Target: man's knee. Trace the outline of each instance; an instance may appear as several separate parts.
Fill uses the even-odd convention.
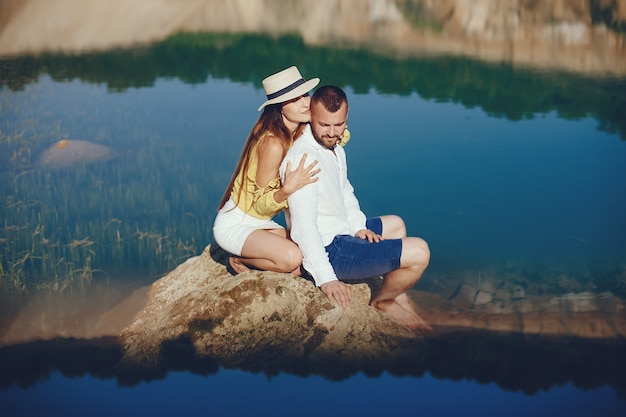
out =
[[[403,246],[401,262],[406,267],[414,266],[422,268],[426,268],[430,261],[430,250],[426,241],[420,238],[414,237],[408,237],[403,240]]]
[[[393,238],[402,238],[406,237],[406,227],[404,221],[400,216],[394,215],[386,215],[381,217],[383,224],[383,236],[390,239]]]

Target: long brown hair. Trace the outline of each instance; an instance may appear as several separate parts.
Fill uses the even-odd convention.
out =
[[[228,186],[219,205],[218,210],[222,208],[229,199],[231,195],[235,180],[240,172],[247,172],[249,165],[252,150],[262,135],[268,133],[278,138],[283,146],[283,159],[292,142],[292,136],[290,131],[285,125],[282,115],[282,106],[286,103],[279,103],[277,104],[269,105],[264,108],[263,112],[251,130],[244,145],[239,161]],[[302,132],[306,124],[300,124],[294,133],[293,138],[298,137]],[[244,184],[240,187],[239,192],[238,199],[241,199],[241,193],[245,186],[246,177],[244,174],[243,179]]]

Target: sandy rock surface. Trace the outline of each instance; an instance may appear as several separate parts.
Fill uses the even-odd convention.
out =
[[[172,349],[172,344],[191,346],[197,356],[212,358],[227,366],[246,366],[262,360],[280,358],[283,364],[304,359],[315,361],[328,359],[356,364],[362,364],[381,359],[389,360],[391,355],[406,359],[417,352],[415,348],[423,338],[417,333],[411,332],[369,306],[370,288],[366,283],[352,285],[353,302],[345,309],[329,302],[325,295],[309,281],[287,274],[252,271],[233,276],[228,273],[217,250],[207,247],[201,255],[188,260],[166,276],[153,284],[145,306],[121,333],[120,340],[125,353],[122,362],[127,365],[144,367],[157,366],[164,348]]]

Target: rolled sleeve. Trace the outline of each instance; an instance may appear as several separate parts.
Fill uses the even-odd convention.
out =
[[[287,201],[279,202],[281,203],[276,202],[274,196],[280,188],[280,181],[278,177],[269,183],[266,187],[260,188],[255,183],[249,182],[250,186],[254,188],[251,190],[252,198],[252,205],[254,209],[258,214],[266,216],[272,216],[277,212],[281,210],[287,206]]]

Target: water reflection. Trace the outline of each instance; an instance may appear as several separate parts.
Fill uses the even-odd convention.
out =
[[[330,380],[341,381],[360,373],[376,378],[385,373],[397,376],[422,376],[428,373],[438,378],[455,380],[464,379],[474,380],[482,384],[495,383],[505,391],[522,391],[528,395],[569,383],[586,390],[607,386],[613,387],[620,398],[626,400],[626,365],[622,359],[626,345],[624,340],[603,340],[541,337],[485,332],[452,331],[439,334],[429,339],[421,351],[416,351],[413,360],[398,362],[374,362],[365,367],[354,368],[344,360],[331,359],[290,361],[286,358],[250,358],[238,368],[242,370],[274,376],[285,373],[303,377],[317,375]],[[0,364],[3,370],[0,379],[0,388],[5,389],[14,386],[29,387],[47,379],[57,370],[67,376],[90,375],[97,378],[117,380],[120,385],[132,386],[142,382],[165,378],[170,372],[183,370],[202,375],[216,374],[222,366],[210,358],[196,357],[194,348],[183,341],[175,341],[163,346],[158,367],[130,369],[117,364],[123,354],[114,336],[91,339],[60,339],[34,342],[0,348]]]
[[[201,84],[209,78],[227,78],[236,82],[252,82],[257,86],[265,75],[296,61],[303,71],[317,74],[323,79],[352,89],[357,93],[366,93],[372,89],[384,94],[408,95],[415,92],[425,99],[460,103],[467,107],[480,107],[493,116],[519,120],[554,111],[565,119],[580,119],[591,115],[599,120],[599,129],[626,137],[626,78],[600,77],[589,75],[516,68],[509,63],[493,64],[465,57],[437,56],[408,57],[396,59],[361,50],[351,49],[341,50],[322,46],[306,47],[300,38],[290,36],[277,38],[253,35],[233,35],[205,33],[175,35],[160,43],[137,50],[124,50],[75,56],[43,55],[36,59],[29,57],[4,59],[1,84],[17,91],[47,73],[56,81],[79,79],[89,83],[106,84],[110,91],[122,92],[131,88],[152,87],[159,78],[175,77],[186,83]],[[271,60],[264,59],[270,54],[276,57]]]

